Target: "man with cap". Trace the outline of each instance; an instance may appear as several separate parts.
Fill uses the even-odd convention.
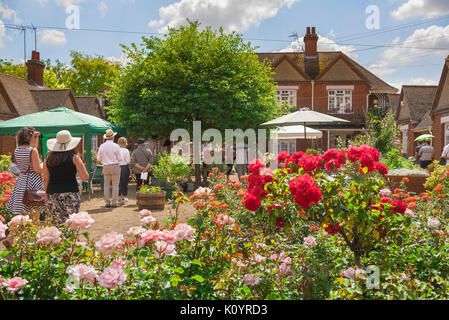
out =
[[[136,175],[137,192],[142,185],[143,184],[148,185],[149,183],[150,172],[151,166],[153,162],[153,155],[151,151],[145,147],[145,139],[138,139],[137,144],[138,148],[132,153],[132,162],[134,166],[133,170]],[[146,175],[145,179],[141,179],[142,173]]]
[[[106,205],[106,207],[119,207],[119,187],[121,170],[119,163],[123,161],[120,146],[114,142],[114,137],[118,134],[109,129],[108,128],[104,136],[105,142],[100,147],[97,156],[97,162],[101,162],[103,165],[104,187],[104,194]]]

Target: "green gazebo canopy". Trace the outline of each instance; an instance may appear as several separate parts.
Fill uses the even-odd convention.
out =
[[[21,116],[13,119],[0,122],[0,135],[5,135],[14,136],[21,128],[29,126],[34,128],[41,133],[41,141],[40,141],[43,157],[47,152],[47,140],[56,136],[57,132],[61,130],[69,130],[73,136],[84,136],[84,143],[86,154],[86,165],[89,170],[91,167],[91,137],[97,135],[103,135],[107,129],[112,129],[120,135],[126,136],[126,129],[100,118],[62,107],[50,110]]]

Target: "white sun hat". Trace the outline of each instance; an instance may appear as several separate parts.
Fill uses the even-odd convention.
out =
[[[47,142],[47,147],[50,151],[55,152],[62,152],[69,151],[75,149],[81,140],[81,138],[77,137],[72,137],[71,133],[67,130],[63,130],[58,132],[56,138],[50,139]]]

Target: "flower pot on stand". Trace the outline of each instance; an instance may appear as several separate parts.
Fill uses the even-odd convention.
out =
[[[164,210],[165,206],[166,198],[167,196],[165,191],[160,191],[162,192],[152,193],[144,193],[138,192],[136,193],[137,203],[139,210],[145,209],[152,210]]]

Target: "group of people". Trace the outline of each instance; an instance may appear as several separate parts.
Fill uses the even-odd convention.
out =
[[[417,146],[415,148],[415,164],[419,165],[424,169],[428,167],[433,161],[435,151],[433,146],[430,144],[430,140],[426,140],[421,142],[417,142]],[[440,162],[443,164],[449,165],[449,144],[445,146],[441,155]]]
[[[16,215],[28,213],[35,224],[39,224],[40,214],[44,211],[48,214],[45,218],[55,225],[60,225],[66,221],[71,214],[79,212],[81,201],[78,180],[88,181],[90,176],[82,159],[75,151],[81,140],[79,137],[73,137],[69,131],[63,130],[57,133],[56,138],[47,140],[47,147],[49,151],[42,164],[38,150],[39,139],[40,133],[31,127],[23,127],[17,134],[17,147],[12,157],[13,162],[9,170],[14,175],[18,177],[7,206],[7,210]],[[138,188],[143,184],[149,184],[149,174],[153,160],[153,155],[151,151],[145,148],[145,142],[142,138],[137,141],[138,147],[132,154],[132,160],[127,147],[128,143],[125,137],[118,138],[118,144],[114,142],[116,133],[111,130],[107,130],[103,137],[105,141],[99,148],[97,162],[103,164],[104,192],[106,207],[117,207],[127,201],[128,186],[130,175],[130,164],[133,164]],[[45,190],[45,200],[39,205],[29,205],[24,199],[26,192],[32,190]]]

